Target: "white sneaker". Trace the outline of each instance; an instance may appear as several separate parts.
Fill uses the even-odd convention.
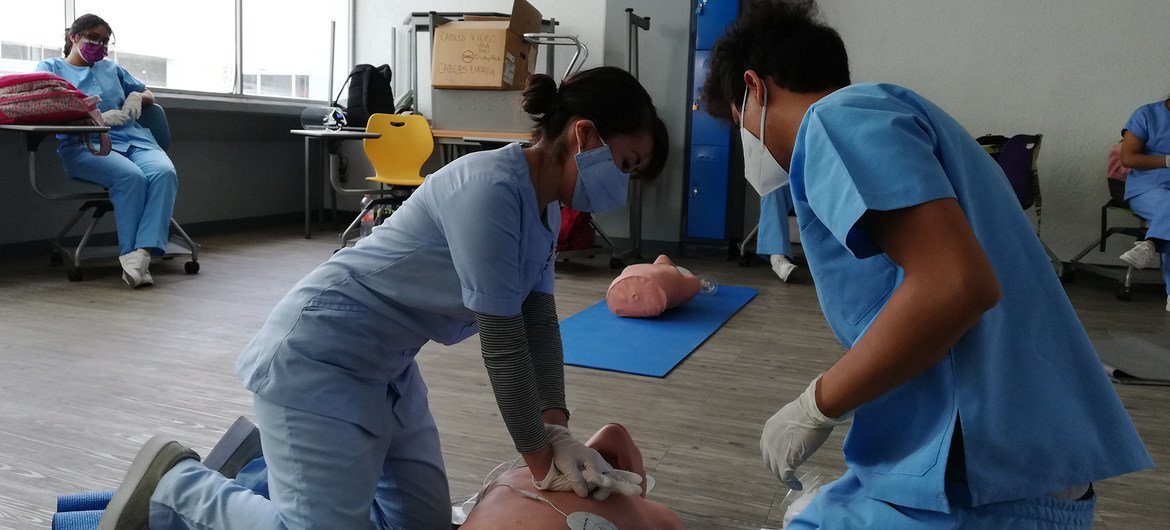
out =
[[[144,285],[153,285],[153,280],[149,274],[148,268],[151,257],[148,251],[144,249],[139,249],[118,257],[123,270],[122,278],[130,287],[135,288],[143,285],[148,278],[150,282]]]
[[[787,282],[791,273],[797,269],[798,267],[790,262],[785,256],[779,255],[771,255],[770,258],[772,269],[783,282]]]
[[[1157,255],[1153,243],[1147,240],[1143,240],[1135,243],[1133,248],[1123,254],[1118,258],[1135,268],[1142,269],[1151,267],[1156,263]]]

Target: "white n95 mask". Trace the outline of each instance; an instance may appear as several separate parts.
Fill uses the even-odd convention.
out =
[[[760,82],[760,89],[764,95],[764,106],[761,106],[759,137],[753,136],[743,125],[745,121],[744,114],[748,97],[748,89],[745,85],[743,102],[740,108],[740,131],[744,162],[744,175],[747,181],[757,192],[761,197],[789,183],[789,174],[776,160],[768,150],[764,142],[766,117],[765,109],[767,101],[766,87]]]
[[[609,146],[602,140],[603,145],[598,148],[578,153],[575,158],[578,170],[576,185],[570,206],[578,211],[600,213],[620,206],[626,203],[629,184],[629,175],[621,171],[614,160]]]

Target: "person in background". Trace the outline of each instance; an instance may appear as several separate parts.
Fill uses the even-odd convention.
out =
[[[788,282],[791,275],[798,267],[791,262],[792,250],[789,223],[789,213],[792,209],[792,199],[789,185],[783,186],[760,197],[760,215],[757,238],[757,254],[769,256],[770,265],[781,281]]]
[[[1121,260],[1136,268],[1146,268],[1156,266],[1160,257],[1163,277],[1167,294],[1165,310],[1170,313],[1170,98],[1140,106],[1125,124],[1121,149],[1121,164],[1131,170],[1126,180],[1124,198],[1135,214],[1148,221],[1149,225],[1145,239],[1135,243],[1134,247],[1120,256]]]
[[[729,28],[712,49],[702,95],[710,112],[743,128],[745,167],[762,165],[777,173],[787,169],[804,250],[824,315],[846,353],[764,423],[760,445],[766,465],[791,489],[803,488],[795,472],[840,425],[853,420],[844,444],[847,473],[825,487],[791,523],[791,528],[1010,528],[1014,529],[1091,528],[1095,503],[1092,482],[1152,467],[1153,462],[1107,376],[1036,235],[1000,167],[954,118],[919,94],[894,84],[851,83],[845,45],[838,33],[817,19],[814,2],[757,2]]]
[[[41,61],[35,69],[60,76],[88,95],[101,96],[98,108],[105,123],[111,127],[110,135],[112,150],[107,156],[96,156],[85,147],[77,135],[60,135],[57,152],[67,173],[73,178],[101,185],[108,190],[114,210],[123,280],[132,288],[153,285],[149,267],[152,257],[165,254],[177,189],[177,177],[173,163],[157,143],[151,132],[137,123],[144,105],[154,104],[155,98],[151,91],[122,66],[107,58],[113,32],[109,24],[96,14],[86,14],[76,19],[65,34],[63,57]]]

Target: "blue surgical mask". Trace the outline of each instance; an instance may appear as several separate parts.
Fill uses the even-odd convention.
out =
[[[602,147],[578,153],[575,158],[578,170],[576,185],[570,207],[580,211],[598,213],[624,205],[626,201],[629,183],[629,175],[621,171],[614,160],[609,146],[603,141]]]

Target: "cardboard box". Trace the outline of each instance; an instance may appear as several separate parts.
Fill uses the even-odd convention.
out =
[[[501,90],[523,90],[535,67],[536,47],[522,39],[523,33],[540,32],[542,17],[541,13],[525,0],[514,0],[511,17],[467,17],[462,21],[449,21],[435,28],[432,56],[432,85],[436,88]]]

